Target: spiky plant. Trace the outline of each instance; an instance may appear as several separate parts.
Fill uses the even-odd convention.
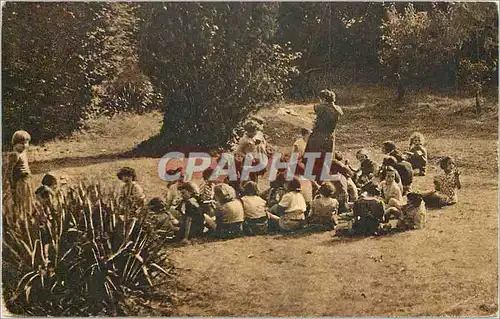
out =
[[[161,251],[167,240],[158,241],[154,230],[149,226],[146,207],[133,209],[122,206],[111,192],[106,190],[99,184],[93,183],[86,185],[82,184],[58,193],[49,203],[37,204],[36,213],[19,224],[10,223],[4,217],[3,260],[3,274],[4,293],[9,311],[17,314],[43,316],[133,315],[126,306],[125,299],[137,294],[146,297],[155,295],[155,286],[160,285],[168,272],[163,268],[166,258]],[[4,216],[13,213],[8,206],[4,206]]]

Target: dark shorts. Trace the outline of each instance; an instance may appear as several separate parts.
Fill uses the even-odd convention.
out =
[[[239,237],[243,235],[243,222],[237,222],[235,223],[221,223],[217,225],[216,233],[217,237],[225,239],[230,238],[234,238]]]
[[[245,220],[243,224],[243,229],[245,234],[251,236],[260,235],[264,235],[268,233],[268,220],[267,216],[265,216],[260,218],[246,219]]]

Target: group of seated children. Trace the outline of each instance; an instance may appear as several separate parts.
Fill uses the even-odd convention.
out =
[[[369,158],[367,150],[357,151],[356,157],[360,163],[359,169],[354,169],[345,163],[340,155],[336,154],[331,166],[331,173],[335,178],[319,185],[313,180],[301,179],[305,167],[299,165],[292,180],[287,180],[285,170],[279,170],[275,180],[271,182],[269,189],[261,193],[255,180],[244,182],[210,181],[213,170],[209,168],[203,172],[204,183],[199,187],[191,182],[174,181],[170,183],[166,199],[163,204],[163,214],[170,214],[178,240],[185,242],[192,238],[208,233],[220,238],[232,238],[244,235],[261,235],[270,232],[292,232],[307,228],[330,230],[336,227],[340,215],[349,216],[353,219],[351,232],[355,234],[368,235],[378,234],[389,226],[390,220],[396,220],[396,229],[401,230],[419,229],[425,225],[426,207],[440,208],[457,202],[457,190],[461,187],[458,173],[451,158],[446,157],[441,160],[440,165],[444,172],[434,178],[435,190],[425,193],[412,191],[413,171],[417,169],[419,175],[425,175],[427,162],[427,152],[423,145],[423,135],[415,132],[410,139],[410,151],[402,153],[392,141],[383,142],[382,149],[385,157],[380,167]],[[300,153],[307,142],[308,130],[302,129],[303,142],[297,141],[292,149]],[[168,172],[175,175],[181,170]],[[139,200],[142,196],[134,196]],[[154,201],[162,201],[156,197]]]
[[[279,170],[276,178],[265,191],[259,190],[256,178],[243,182],[215,181],[210,178],[214,172],[211,168],[204,170],[202,187],[192,182],[184,182],[181,169],[167,171],[169,175],[180,175],[180,179],[167,183],[168,190],[164,199],[158,197],[151,199],[146,205],[146,197],[133,168],[123,167],[116,175],[123,183],[119,198],[120,204],[135,209],[147,205],[152,222],[166,233],[174,234],[175,238],[184,243],[193,238],[211,233],[219,238],[232,238],[244,235],[262,235],[271,232],[293,232],[306,228],[334,230],[341,215],[353,219],[351,233],[365,235],[378,234],[388,226],[391,219],[395,219],[397,230],[419,229],[425,225],[426,207],[440,208],[457,202],[457,190],[461,188],[459,173],[450,157],[443,158],[439,163],[443,173],[434,178],[435,189],[430,192],[412,192],[413,171],[417,169],[420,177],[426,174],[427,155],[422,134],[414,133],[410,139],[409,152],[401,152],[392,141],[383,142],[382,149],[385,157],[380,167],[370,158],[367,151],[361,149],[355,154],[360,166],[355,170],[336,152],[330,171],[334,178],[319,185],[316,181],[303,178],[304,165],[299,164],[292,179],[288,178],[286,170]],[[263,136],[255,137],[262,134],[256,125],[250,125],[250,130],[241,146],[265,152],[265,142]],[[57,182],[49,173],[42,181],[42,185],[36,191],[36,197],[41,202],[50,202],[51,190]],[[309,131],[302,128],[300,139],[293,144],[293,151],[303,155]]]

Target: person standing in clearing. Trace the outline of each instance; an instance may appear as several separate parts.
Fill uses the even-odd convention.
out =
[[[11,188],[11,192],[13,201],[15,214],[11,217],[15,223],[18,218],[22,221],[33,213],[34,201],[30,179],[31,173],[28,162],[27,152],[31,138],[30,134],[28,132],[21,130],[14,133],[12,137],[12,143],[14,152],[11,154],[8,163],[8,180]]]
[[[299,160],[303,158],[307,143],[309,137],[311,133],[311,131],[310,130],[306,128],[302,128],[301,131],[301,138],[297,139],[294,143],[292,149],[292,153],[298,153],[298,158]]]
[[[337,105],[335,104],[336,96],[333,91],[325,89],[320,92],[321,103],[314,107],[316,117],[313,130],[307,142],[305,153],[312,152],[318,152],[323,153],[321,157],[315,160],[313,167],[313,173],[316,177],[316,181],[320,181],[322,168],[326,153],[334,153],[335,149],[335,130],[340,117],[343,113],[342,109]]]

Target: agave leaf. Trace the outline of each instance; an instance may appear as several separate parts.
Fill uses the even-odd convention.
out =
[[[111,278],[107,276],[106,279],[106,283],[107,281],[109,285],[116,291],[118,291],[118,289],[114,283],[113,282]]]
[[[142,270],[147,280],[150,287],[154,286],[153,285],[152,281],[147,268],[144,264],[142,267]]]
[[[32,286],[33,285],[31,285],[34,279],[40,276],[41,275],[37,272],[26,282],[24,290],[25,292],[26,301],[29,302],[29,298]]]
[[[151,263],[150,266],[154,269],[168,276],[171,276],[166,270],[157,264],[155,263]]]
[[[65,258],[75,249],[76,245],[75,243],[71,248],[67,250],[61,258],[60,260],[61,262],[64,261]]]
[[[43,258],[39,258],[42,256],[40,256],[42,253],[39,249],[40,246],[38,245],[39,241],[39,239],[36,239],[35,244],[35,248],[32,253],[32,268],[36,268],[36,265],[39,265],[43,263]],[[36,257],[40,257],[38,258]]]
[[[18,284],[17,289],[17,290],[21,290],[20,289],[24,282],[24,280],[28,279],[29,277],[37,274],[37,271],[32,271],[28,273],[22,277]]]
[[[133,243],[132,241],[128,241],[124,246],[120,247],[118,251],[109,257],[106,261],[108,262],[112,261],[116,258],[121,255],[127,250],[128,250]]]
[[[23,261],[23,260],[20,255],[16,252],[16,250],[4,241],[3,244],[4,248],[7,248],[9,252],[10,251],[13,255],[13,256],[21,262]]]

